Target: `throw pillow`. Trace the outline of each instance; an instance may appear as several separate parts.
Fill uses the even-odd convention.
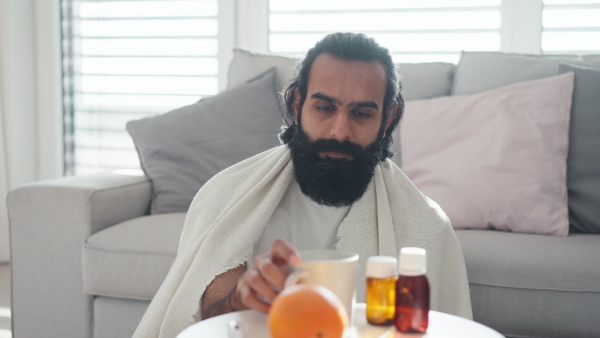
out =
[[[153,184],[153,191],[151,213],[186,212],[197,191],[214,175],[227,167],[279,144],[278,133],[282,124],[278,102],[275,92],[276,69],[271,69],[253,81],[190,105],[158,116],[127,122],[127,129],[133,139],[140,158],[142,169]]]
[[[398,63],[397,67],[402,79],[403,96],[406,101],[432,98],[434,97],[450,95],[455,67],[453,63],[435,62],[429,62],[425,63]]]
[[[497,88],[519,82],[533,80],[558,75],[559,64],[566,62],[578,64],[584,64],[588,62],[576,55],[529,55],[492,52],[462,52],[454,76],[452,95],[467,95]]]
[[[240,49],[234,49],[234,57],[229,67],[228,78],[228,84],[227,88],[231,88],[244,83],[261,73],[273,67],[277,68],[277,82],[276,91],[281,92],[285,85],[291,78],[297,59],[288,57],[268,54],[260,54],[252,53],[248,51]]]
[[[402,77],[403,94],[405,100],[425,99],[450,94],[455,65],[451,63],[435,62],[429,63],[402,63],[396,64]],[[279,93],[291,78],[298,59],[277,55],[252,53],[241,49],[236,49],[234,52],[234,57],[230,65],[228,76],[228,89],[241,84],[254,77],[265,70],[272,67],[276,67],[278,71],[277,90]]]
[[[573,100],[571,111],[570,134],[567,167],[567,179],[570,225],[573,232],[595,233],[600,235],[600,70],[569,65],[560,65],[560,73],[575,72],[575,78]]]
[[[600,68],[600,54],[590,54],[588,55],[583,55],[582,58],[586,67],[599,68]]]
[[[558,76],[516,84],[469,96],[453,96],[408,102],[400,131],[404,172],[423,193],[439,203],[450,219],[455,228],[495,229],[519,232],[567,236],[569,231],[566,180],[566,163],[569,121],[573,83],[573,72]]]

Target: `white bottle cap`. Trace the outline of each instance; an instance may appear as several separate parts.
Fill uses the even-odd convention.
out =
[[[426,250],[422,248],[412,247],[405,247],[400,250],[399,267],[400,275],[409,276],[415,276],[422,275],[426,273]]]
[[[396,277],[397,275],[396,266],[397,268],[397,259],[393,257],[385,256],[372,256],[368,258],[366,269],[366,276],[374,278],[385,278]]]

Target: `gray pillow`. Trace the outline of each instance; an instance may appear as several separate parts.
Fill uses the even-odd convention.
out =
[[[234,57],[230,65],[228,75],[228,84],[227,88],[231,88],[244,83],[261,73],[273,67],[277,68],[277,84],[276,91],[280,92],[291,77],[296,63],[298,59],[283,56],[264,54],[257,54],[241,49],[234,49]]]
[[[519,82],[534,80],[557,75],[559,71],[558,69],[560,64],[566,61],[570,63],[585,64],[585,61],[581,57],[574,55],[563,55],[559,56],[549,55],[533,55],[511,54],[496,52],[463,52],[456,68],[452,89],[452,95],[469,95],[497,88]]]
[[[403,89],[403,95],[405,100],[425,99],[440,96],[450,95],[450,93],[455,65],[451,63],[435,62],[429,63],[403,63],[397,64],[400,73],[402,77]],[[228,88],[231,88],[244,82],[261,72],[272,67],[276,67],[278,71],[277,90],[279,93],[291,78],[298,59],[282,56],[267,54],[259,54],[253,53],[240,49],[234,49],[234,57],[230,65],[228,76]]]
[[[411,100],[418,100],[450,95],[451,91],[454,72],[456,67],[453,63],[435,62],[429,63],[401,63],[397,65],[402,78],[403,96],[406,101]]]
[[[585,63],[586,66],[596,68],[600,68],[600,54],[591,54],[587,55],[583,55],[582,58]]]
[[[573,99],[571,111],[569,146],[567,165],[567,178],[570,230],[574,232],[595,233],[600,235],[600,70],[571,65],[561,64],[559,67],[560,73],[575,71],[575,77]]]
[[[276,69],[272,68],[254,80],[209,98],[158,116],[127,122],[127,129],[133,139],[140,158],[142,169],[153,184],[153,192],[151,210],[152,214],[176,212],[186,212],[195,194],[213,175],[230,166],[265,150],[279,145],[278,133],[282,124],[278,101],[275,92]]]

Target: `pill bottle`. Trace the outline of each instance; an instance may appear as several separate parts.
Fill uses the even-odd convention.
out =
[[[426,253],[425,249],[413,247],[407,247],[400,250],[399,261],[399,275],[396,285],[396,304],[394,325],[398,331],[409,333],[421,333],[425,332],[428,326],[428,318],[430,303],[430,290],[428,281],[426,275]]]
[[[397,278],[397,260],[395,257],[381,256],[373,256],[368,259],[366,267],[366,316],[368,323],[376,325],[391,325],[394,323],[395,303],[395,290]]]

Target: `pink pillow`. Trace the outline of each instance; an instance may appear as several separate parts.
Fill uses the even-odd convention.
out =
[[[566,164],[569,124],[574,76],[572,72],[539,80],[518,83],[493,90],[466,96],[448,96],[425,100],[408,101],[400,129],[400,140],[403,171],[423,193],[438,203],[447,214],[455,228],[494,229],[518,232],[567,236],[569,228],[566,180]]]

